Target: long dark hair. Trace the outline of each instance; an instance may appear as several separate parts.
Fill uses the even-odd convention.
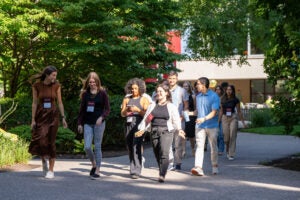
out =
[[[46,67],[45,67],[43,71],[39,73],[32,76],[29,80],[29,81],[32,85],[33,80],[44,81],[47,75],[49,75],[54,72],[57,72],[57,70],[55,66],[50,65]]]
[[[229,86],[232,90],[232,95],[230,97],[228,96],[226,91],[225,92],[224,90],[224,95],[222,97],[221,101],[222,103],[227,101],[229,99],[235,99],[236,98],[236,94],[234,85],[228,85],[226,89],[227,91],[227,89]]]

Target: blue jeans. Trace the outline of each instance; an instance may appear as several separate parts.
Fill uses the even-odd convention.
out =
[[[87,155],[91,162],[97,161],[96,162],[96,166],[99,167],[101,166],[102,156],[101,146],[102,144],[103,135],[105,128],[105,122],[104,120],[100,126],[96,125],[84,124],[84,148]],[[94,149],[95,153],[93,152],[92,145],[93,139],[94,141]]]
[[[222,125],[220,122],[219,129],[218,138],[217,142],[218,146],[218,152],[224,152],[224,137],[223,132]]]

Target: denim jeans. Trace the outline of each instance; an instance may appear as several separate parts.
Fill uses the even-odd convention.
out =
[[[87,155],[91,162],[97,161],[96,162],[96,166],[99,167],[101,166],[102,157],[102,153],[101,148],[103,136],[105,128],[105,122],[104,120],[100,126],[96,125],[84,124],[84,148]],[[94,151],[93,153],[92,145],[93,139],[94,141]]]
[[[218,129],[220,128],[196,128],[196,134],[195,132],[196,140],[196,144],[195,163],[195,167],[203,167],[204,153],[204,148],[205,144],[206,136],[208,137],[208,141],[210,145],[211,155],[211,162],[212,166],[214,166],[218,165],[218,150],[217,143]]]
[[[224,152],[224,137],[223,132],[222,125],[220,122],[219,129],[218,138],[217,142],[218,146],[218,152]]]
[[[173,132],[169,132],[167,128],[157,127],[153,127],[151,133],[151,138],[153,149],[155,156],[157,162],[159,167],[159,176],[161,176],[165,177],[165,175],[166,175],[169,163],[169,151],[173,141]]]

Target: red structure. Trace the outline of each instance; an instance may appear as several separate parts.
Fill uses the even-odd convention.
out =
[[[168,41],[171,43],[166,44],[166,48],[175,53],[180,54],[181,52],[181,41],[180,32],[175,30],[173,31],[171,31],[167,32]],[[158,78],[146,78],[145,81],[147,83],[156,83],[158,80]],[[156,64],[149,66],[149,68],[156,69],[158,68],[157,64]],[[164,79],[165,79],[169,76],[167,74],[163,74],[162,77]],[[176,61],[174,61],[173,65],[176,67]]]

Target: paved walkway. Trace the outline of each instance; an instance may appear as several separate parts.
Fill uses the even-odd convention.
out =
[[[206,175],[202,177],[190,176],[190,169],[193,167],[194,159],[191,155],[189,145],[187,149],[187,155],[183,162],[183,168],[181,172],[168,172],[165,183],[157,183],[158,171],[151,148],[145,150],[146,163],[140,179],[136,180],[130,179],[128,168],[128,156],[123,156],[104,159],[101,169],[101,176],[100,180],[90,180],[88,174],[91,166],[87,160],[57,160],[55,167],[55,172],[56,178],[52,180],[47,180],[42,177],[41,166],[37,168],[27,171],[0,173],[0,200],[95,200],[126,199],[140,200],[145,199],[166,200],[170,199],[179,200],[209,199],[236,200],[258,200],[268,199],[277,200],[300,200],[300,172],[285,170],[277,168],[259,165],[258,163],[262,161],[266,161],[300,152],[300,139],[292,136],[271,136],[243,133],[238,134],[236,161],[228,161],[225,156],[219,157],[219,165],[220,175],[211,175],[210,157],[209,151],[205,153],[204,170]],[[30,164],[41,165],[41,160],[31,160]]]

